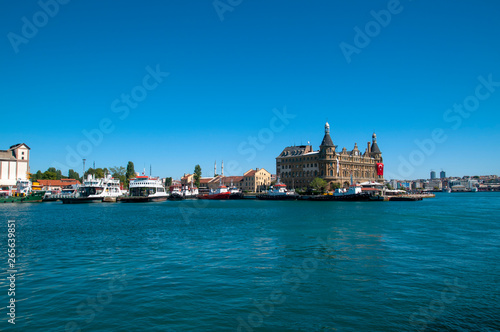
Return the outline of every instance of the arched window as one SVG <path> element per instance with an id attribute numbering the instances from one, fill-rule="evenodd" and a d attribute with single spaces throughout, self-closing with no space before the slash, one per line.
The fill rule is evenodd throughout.
<path id="1" fill-rule="evenodd" d="M 330 170 L 330 176 L 333 176 L 333 170 Z"/>

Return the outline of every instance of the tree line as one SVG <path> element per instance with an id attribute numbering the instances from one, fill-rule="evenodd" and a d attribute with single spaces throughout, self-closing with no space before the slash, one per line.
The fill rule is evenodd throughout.
<path id="1" fill-rule="evenodd" d="M 69 169 L 67 176 L 63 175 L 61 170 L 59 170 L 53 167 L 48 168 L 45 172 L 38 170 L 37 172 L 30 175 L 30 179 L 33 181 L 44 180 L 53 180 L 70 179 L 74 179 L 82 181 L 87 178 L 88 175 L 93 175 L 97 178 L 103 178 L 109 174 L 115 179 L 119 179 L 121 183 L 128 187 L 129 182 L 131 178 L 135 178 L 136 174 L 133 162 L 129 161 L 126 168 L 122 166 L 107 167 L 101 168 L 88 168 L 85 172 L 82 179 L 79 173 L 73 170 L 74 169 Z"/>

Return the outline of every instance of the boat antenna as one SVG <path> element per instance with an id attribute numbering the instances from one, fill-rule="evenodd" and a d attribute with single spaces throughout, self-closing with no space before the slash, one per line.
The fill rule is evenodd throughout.
<path id="1" fill-rule="evenodd" d="M 150 163 L 150 176 L 152 176 L 152 166 Z"/>

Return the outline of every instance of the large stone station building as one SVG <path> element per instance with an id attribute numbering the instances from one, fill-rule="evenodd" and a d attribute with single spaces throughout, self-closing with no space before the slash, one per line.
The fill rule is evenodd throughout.
<path id="1" fill-rule="evenodd" d="M 289 146 L 284 149 L 276 159 L 276 174 L 280 179 L 281 182 L 286 184 L 288 188 L 306 188 L 314 178 L 318 177 L 323 179 L 328 182 L 330 189 L 335 183 L 344 187 L 351 185 L 351 178 L 353 183 L 359 183 L 368 181 L 373 182 L 383 182 L 383 163 L 382 154 L 378 146 L 375 132 L 372 137 L 372 142 L 368 142 L 365 151 L 362 153 L 355 142 L 354 147 L 350 152 L 345 147 L 341 150 L 334 144 L 330 134 L 330 127 L 327 122 L 325 125 L 325 133 L 321 144 L 318 151 L 314 151 L 312 145 Z"/>

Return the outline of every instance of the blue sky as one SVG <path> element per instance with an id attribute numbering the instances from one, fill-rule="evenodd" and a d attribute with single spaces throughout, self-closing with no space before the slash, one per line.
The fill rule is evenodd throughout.
<path id="1" fill-rule="evenodd" d="M 4 2 L 0 17 L 0 68 L 1 150 L 21 141 L 31 146 L 31 171 L 56 166 L 66 172 L 70 167 L 82 172 L 81 158 L 87 158 L 87 167 L 95 161 L 97 167 L 124 165 L 131 159 L 138 170 L 152 166 L 154 175 L 179 177 L 201 164 L 204 176 L 213 175 L 213 163 L 224 160 L 227 174 L 236 175 L 250 168 L 261 167 L 275 173 L 275 158 L 285 146 L 311 142 L 316 150 L 323 137 L 325 120 L 329 122 L 334 143 L 351 150 L 356 142 L 363 152 L 374 130 L 383 154 L 387 178 L 427 178 L 430 170 L 446 170 L 448 175 L 498 174 L 500 161 L 496 146 L 500 138 L 500 48 L 499 29 L 500 5 L 494 1 L 459 2 L 397 1 L 218 1 L 219 13 L 211 1 L 70 1 L 64 4 L 41 0 L 51 15 L 45 13 L 38 1 Z M 348 45 L 355 52 L 346 57 L 340 45 Z M 470 111 L 456 111 L 465 100 Z M 288 114 L 284 121 L 275 114 Z M 440 139 L 432 138 L 437 129 Z"/>

